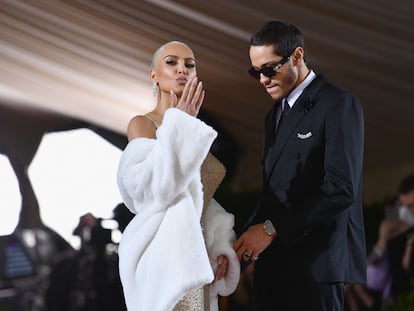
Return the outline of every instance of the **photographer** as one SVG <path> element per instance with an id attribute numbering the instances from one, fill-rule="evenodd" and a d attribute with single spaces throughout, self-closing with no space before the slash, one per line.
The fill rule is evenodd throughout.
<path id="1" fill-rule="evenodd" d="M 394 300 L 398 296 L 411 290 L 411 281 L 414 277 L 412 245 L 414 229 L 414 174 L 403 179 L 398 190 L 399 206 L 398 213 L 398 217 L 403 223 L 397 231 L 398 233 L 391 238 L 388 243 L 387 249 L 391 274 L 391 296 Z"/>
<path id="2" fill-rule="evenodd" d="M 395 206 L 386 207 L 385 212 L 385 217 L 379 227 L 378 239 L 371 253 L 368 258 L 367 277 L 367 287 L 372 290 L 381 291 L 384 304 L 388 302 L 392 303 L 400 294 L 410 291 L 410 281 L 413 276 L 412 245 L 414 229 L 414 174 L 404 178 L 399 185 L 397 202 Z"/>
<path id="3" fill-rule="evenodd" d="M 47 307 L 46 311 L 99 311 L 126 310 L 121 285 L 119 278 L 118 263 L 117 244 L 111 238 L 112 230 L 103 227 L 102 223 L 103 219 L 97 218 L 90 213 L 81 216 L 77 226 L 72 233 L 81 238 L 81 249 L 73 256 L 67 257 L 57 263 L 53 268 L 49 288 L 47 294 Z"/>

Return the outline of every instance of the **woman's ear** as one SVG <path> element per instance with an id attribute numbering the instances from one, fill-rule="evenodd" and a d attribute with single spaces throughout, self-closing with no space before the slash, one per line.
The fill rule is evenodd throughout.
<path id="1" fill-rule="evenodd" d="M 150 73 L 150 78 L 152 82 L 157 82 L 156 79 L 156 74 L 154 70 L 151 70 Z"/>

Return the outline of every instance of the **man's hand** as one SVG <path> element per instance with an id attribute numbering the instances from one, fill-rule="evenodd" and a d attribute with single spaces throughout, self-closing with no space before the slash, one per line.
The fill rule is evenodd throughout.
<path id="1" fill-rule="evenodd" d="M 265 233 L 263 229 L 263 224 L 257 224 L 249 227 L 247 231 L 242 234 L 238 240 L 234 243 L 233 247 L 237 254 L 239 260 L 243 260 L 247 262 L 254 261 L 258 259 L 260 254 L 271 244 L 275 237 L 276 236 L 271 236 Z"/>
<path id="2" fill-rule="evenodd" d="M 394 237 L 408 229 L 408 227 L 406 223 L 398 219 L 386 219 L 381 222 L 379 229 L 379 238 L 376 244 L 377 247 L 383 251 L 387 250 L 386 249 L 386 246 L 389 240 Z"/>

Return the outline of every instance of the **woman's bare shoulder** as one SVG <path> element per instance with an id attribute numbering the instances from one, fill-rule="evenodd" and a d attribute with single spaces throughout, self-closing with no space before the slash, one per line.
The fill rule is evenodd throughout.
<path id="1" fill-rule="evenodd" d="M 128 140 L 131 141 L 132 139 L 139 138 L 153 138 L 157 137 L 155 135 L 156 129 L 152 121 L 145 116 L 143 115 L 135 115 L 130 121 L 128 125 L 127 132 Z"/>

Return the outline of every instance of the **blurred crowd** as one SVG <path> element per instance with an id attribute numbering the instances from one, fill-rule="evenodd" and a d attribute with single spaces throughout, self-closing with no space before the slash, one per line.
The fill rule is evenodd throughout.
<path id="1" fill-rule="evenodd" d="M 414 174 L 405 177 L 400 183 L 394 204 L 388 205 L 384 207 L 384 216 L 378 228 L 377 240 L 373 245 L 367 257 L 367 286 L 359 285 L 348 286 L 347 291 L 347 306 L 349 311 L 382 310 L 393 306 L 401 295 L 407 294 L 413 290 L 411 283 L 414 277 L 414 260 L 413 256 L 414 226 Z"/>
<path id="2" fill-rule="evenodd" d="M 89 213 L 80 217 L 79 223 L 72 233 L 80 238 L 81 244 L 80 249 L 75 249 L 59 235 L 49 228 L 23 229 L 17 229 L 12 235 L 0 237 L 1 250 L 0 263 L 3 272 L 0 276 L 0 310 L 21 311 L 85 311 L 126 310 L 118 270 L 118 257 L 117 253 L 118 241 L 113 237 L 116 232 L 122 232 L 133 216 L 123 204 L 119 204 L 113 211 L 113 218 L 109 219 L 98 218 Z"/>

